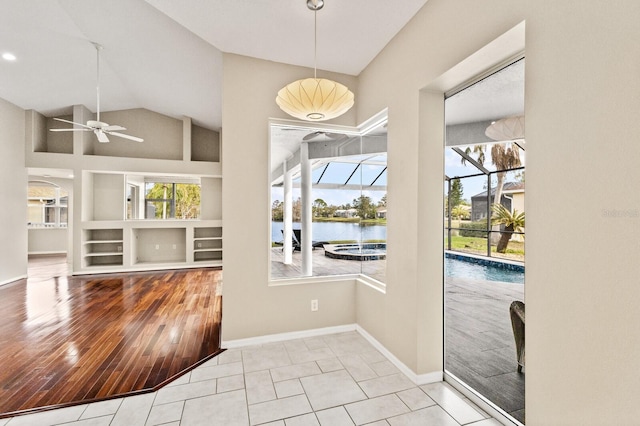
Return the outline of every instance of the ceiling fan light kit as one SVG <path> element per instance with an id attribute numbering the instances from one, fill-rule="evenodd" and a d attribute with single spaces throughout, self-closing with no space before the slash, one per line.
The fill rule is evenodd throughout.
<path id="1" fill-rule="evenodd" d="M 346 86 L 328 79 L 317 78 L 317 67 L 314 63 L 314 77 L 294 81 L 280 90 L 276 98 L 277 105 L 286 113 L 296 118 L 307 121 L 323 121 L 338 117 L 350 109 L 354 103 L 354 95 Z M 317 54 L 317 35 L 316 12 L 324 6 L 324 0 L 307 0 L 307 7 L 314 12 L 314 61 Z"/>
<path id="2" fill-rule="evenodd" d="M 125 127 L 117 125 L 111 125 L 100 121 L 100 91 L 99 87 L 100 77 L 100 52 L 103 47 L 97 43 L 92 43 L 96 49 L 97 53 L 97 83 L 96 87 L 97 99 L 97 104 L 96 120 L 88 120 L 86 124 L 80 123 L 59 118 L 53 118 L 55 120 L 71 124 L 79 127 L 60 129 L 50 129 L 50 131 L 58 132 L 65 131 L 93 131 L 99 142 L 104 143 L 110 142 L 107 135 L 115 136 L 137 142 L 143 142 L 145 139 L 117 132 L 125 130 L 127 129 Z"/>

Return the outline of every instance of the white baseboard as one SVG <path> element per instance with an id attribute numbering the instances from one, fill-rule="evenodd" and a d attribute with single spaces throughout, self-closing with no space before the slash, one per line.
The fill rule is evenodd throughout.
<path id="1" fill-rule="evenodd" d="M 283 333 L 240 339 L 222 341 L 221 347 L 228 349 L 265 344 L 296 339 L 306 338 L 339 333 L 355 331 L 357 332 L 379 351 L 404 374 L 417 385 L 421 385 L 443 381 L 443 372 L 439 371 L 419 375 L 415 373 L 358 324 L 348 324 L 346 325 L 338 326 Z"/>
<path id="2" fill-rule="evenodd" d="M 440 371 L 427 373 L 418 375 L 414 372 L 401 361 L 365 330 L 361 326 L 357 325 L 355 330 L 360 334 L 373 346 L 379 351 L 404 374 L 417 385 L 421 385 L 443 381 L 443 372 Z"/>
<path id="3" fill-rule="evenodd" d="M 248 338 L 225 341 L 223 339 L 221 346 L 226 349 L 237 348 L 254 345 L 264 344 L 296 339 L 314 337 L 324 335 L 355 331 L 356 329 L 356 324 L 345 325 L 299 331 L 267 335 Z"/>
<path id="4" fill-rule="evenodd" d="M 2 286 L 22 279 L 26 279 L 27 277 L 27 275 L 21 275 L 23 276 L 19 276 L 0 282 L 0 286 Z"/>

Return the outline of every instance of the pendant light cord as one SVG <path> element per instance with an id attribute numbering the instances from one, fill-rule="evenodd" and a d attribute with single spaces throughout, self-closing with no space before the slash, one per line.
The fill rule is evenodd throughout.
<path id="1" fill-rule="evenodd" d="M 317 10 L 314 10 L 314 79 L 317 79 Z"/>

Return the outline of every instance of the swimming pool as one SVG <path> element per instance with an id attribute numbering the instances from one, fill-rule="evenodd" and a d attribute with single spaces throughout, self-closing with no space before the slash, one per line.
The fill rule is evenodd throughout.
<path id="1" fill-rule="evenodd" d="M 484 265 L 465 261 L 453 258 L 445 257 L 445 276 L 450 277 L 469 278 L 490 281 L 496 281 L 520 284 L 524 284 L 524 270 L 513 270 L 491 265 Z"/>

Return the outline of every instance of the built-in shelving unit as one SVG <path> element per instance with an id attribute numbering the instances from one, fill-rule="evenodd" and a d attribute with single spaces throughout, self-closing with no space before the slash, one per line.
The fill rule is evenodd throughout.
<path id="1" fill-rule="evenodd" d="M 113 220 L 111 221 L 91 221 L 82 223 L 82 269 L 76 273 L 132 271 L 222 266 L 223 253 L 222 238 L 222 220 Z"/>
<path id="2" fill-rule="evenodd" d="M 222 266 L 222 172 L 220 146 L 220 132 L 198 126 L 188 117 L 177 119 L 144 108 L 119 111 L 103 111 L 104 120 L 126 126 L 129 133 L 145 139 L 142 144 L 120 143 L 100 144 L 91 132 L 50 132 L 49 129 L 71 127 L 31 109 L 25 113 L 25 163 L 29 168 L 45 172 L 55 164 L 56 170 L 66 170 L 72 180 L 69 210 L 72 221 L 69 225 L 72 243 L 69 247 L 73 274 L 103 273 Z M 145 215 L 131 214 L 133 207 L 138 212 L 146 211 L 148 204 L 145 198 L 145 179 L 150 176 L 166 179 L 199 181 L 201 189 L 200 212 L 198 219 L 147 219 Z M 80 123 L 95 119 L 95 114 L 83 105 L 73 105 L 66 113 L 57 117 Z"/>
<path id="3" fill-rule="evenodd" d="M 222 227 L 197 227 L 194 230 L 193 251 L 194 262 L 211 261 L 222 261 Z"/>
<path id="4" fill-rule="evenodd" d="M 122 229 L 86 229 L 84 232 L 84 246 L 83 255 L 84 265 L 88 267 L 99 266 L 123 266 L 123 246 L 124 242 Z"/>

